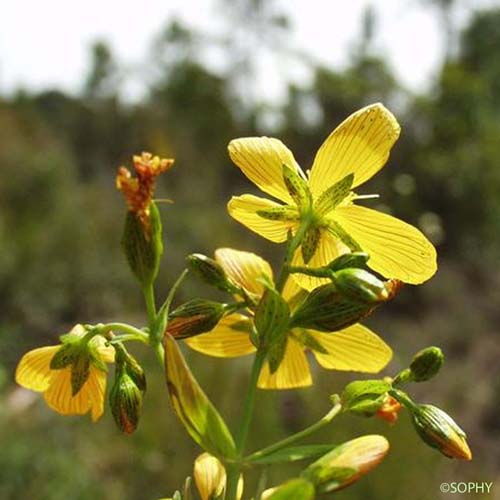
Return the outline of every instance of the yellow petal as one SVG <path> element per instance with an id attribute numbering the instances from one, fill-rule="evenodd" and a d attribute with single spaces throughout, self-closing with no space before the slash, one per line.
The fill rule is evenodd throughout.
<path id="1" fill-rule="evenodd" d="M 349 174 L 354 173 L 354 179 L 353 188 L 365 182 L 381 169 L 388 159 L 390 150 L 399 136 L 400 127 L 394 116 L 382 104 L 378 103 L 361 109 L 350 116 L 339 125 L 330 135 L 319 149 L 314 161 L 310 174 L 310 188 L 314 197 L 318 197 L 328 188 Z"/>
<path id="2" fill-rule="evenodd" d="M 282 142 L 277 139 L 265 137 L 251 137 L 233 140 L 229 143 L 228 150 L 232 160 L 243 172 L 247 177 L 263 191 L 287 203 L 291 203 L 292 199 L 289 194 L 283 179 L 282 169 L 284 164 L 293 169 L 296 169 L 302 177 L 304 175 L 296 162 L 292 153 Z"/>
<path id="3" fill-rule="evenodd" d="M 309 262 L 306 267 L 320 267 L 325 265 L 339 256 L 350 250 L 339 240 L 323 230 L 321 236 L 316 252 Z M 309 291 L 323 284 L 330 282 L 330 279 L 318 278 L 298 273 L 293 275 L 294 279 L 299 286 Z M 296 251 L 291 265 L 298 266 L 305 266 L 300 248 Z"/>
<path id="4" fill-rule="evenodd" d="M 435 248 L 418 229 L 396 218 L 365 207 L 353 205 L 338 207 L 333 213 L 333 217 L 343 228 L 370 256 L 368 263 L 369 267 L 378 272 L 387 278 L 394 278 L 410 284 L 420 284 L 433 276 L 437 269 L 436 254 Z"/>
<path id="5" fill-rule="evenodd" d="M 193 474 L 196 485 L 202 500 L 209 500 L 222 494 L 226 485 L 226 472 L 224 467 L 218 459 L 208 453 L 203 453 L 197 457 L 195 461 Z"/>
<path id="6" fill-rule="evenodd" d="M 63 369 L 54 371 L 54 375 L 52 379 L 49 387 L 44 393 L 44 397 L 49 407 L 63 415 L 78 415 L 87 413 L 90 409 L 90 402 L 86 395 L 85 387 L 87 382 L 74 397 L 72 396 L 71 381 L 71 368 L 69 367 Z"/>
<path id="7" fill-rule="evenodd" d="M 222 267 L 225 272 L 231 280 L 251 293 L 261 296 L 264 291 L 264 286 L 259 282 L 262 278 L 273 281 L 273 273 L 269 263 L 259 256 L 250 252 L 240 251 L 229 248 L 221 248 L 216 250 L 215 255 L 215 259 Z"/>
<path id="8" fill-rule="evenodd" d="M 104 404 L 107 378 L 107 374 L 101 370 L 92 366 L 89 377 L 85 385 L 82 390 L 88 391 L 87 392 L 90 403 L 91 417 L 93 422 L 96 422 L 102 415 L 104 411 Z"/>
<path id="9" fill-rule="evenodd" d="M 32 350 L 25 354 L 21 359 L 17 367 L 15 377 L 17 383 L 22 386 L 28 389 L 39 392 L 43 392 L 49 387 L 54 371 L 50 370 L 50 363 L 54 355 L 60 348 L 60 346 L 49 346 Z"/>
<path id="10" fill-rule="evenodd" d="M 54 375 L 51 381 L 50 386 L 44 393 L 44 397 L 49 407 L 63 415 L 82 415 L 91 412 L 91 417 L 94 422 L 102 415 L 104 406 L 104 400 L 106 381 L 106 373 L 94 367 L 91 367 L 89 377 L 78 393 L 72 397 L 71 380 L 71 368 L 68 367 L 61 370 L 54 371 Z"/>
<path id="11" fill-rule="evenodd" d="M 289 389 L 310 386 L 312 381 L 309 364 L 302 346 L 290 337 L 289 338 L 287 344 L 285 355 L 281 364 L 276 372 L 271 375 L 268 363 L 265 363 L 260 375 L 258 383 L 258 387 L 262 389 Z"/>
<path id="12" fill-rule="evenodd" d="M 223 318 L 215 328 L 210 332 L 189 338 L 185 340 L 189 347 L 204 354 L 219 357 L 237 357 L 250 354 L 256 350 L 249 338 L 249 332 L 251 328 L 251 320 L 247 317 L 241 314 L 234 313 Z"/>
<path id="13" fill-rule="evenodd" d="M 111 345 L 107 346 L 106 341 L 102 336 L 95 336 L 90 342 L 96 347 L 99 354 L 102 360 L 107 363 L 114 363 L 115 359 L 115 349 Z"/>
<path id="14" fill-rule="evenodd" d="M 364 372 L 369 373 L 376 373 L 383 369 L 389 362 L 392 357 L 392 350 L 379 336 L 367 328 L 360 324 L 356 324 L 345 329 L 331 333 L 325 333 L 309 330 L 308 331 L 329 353 L 325 354 L 314 351 L 313 352 L 319 364 L 323 367 L 329 369 Z"/>
<path id="15" fill-rule="evenodd" d="M 244 195 L 237 197 L 232 197 L 227 206 L 229 214 L 235 219 L 246 227 L 267 239 L 274 242 L 279 243 L 286 241 L 289 229 L 295 229 L 298 225 L 297 220 L 270 220 L 259 215 L 256 211 L 263 210 L 275 209 L 283 206 L 272 201 L 252 195 Z"/>

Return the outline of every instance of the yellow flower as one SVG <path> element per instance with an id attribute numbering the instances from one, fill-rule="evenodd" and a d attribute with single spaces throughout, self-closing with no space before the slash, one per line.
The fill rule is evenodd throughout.
<path id="1" fill-rule="evenodd" d="M 51 362 L 55 354 L 61 349 L 61 345 L 38 348 L 28 352 L 22 358 L 17 367 L 15 377 L 18 384 L 33 391 L 42 392 L 49 407 L 63 415 L 70 415 L 91 413 L 91 417 L 94 422 L 98 420 L 103 413 L 106 384 L 106 372 L 91 361 L 88 377 L 76 395 L 72 395 L 71 370 L 71 364 L 61 369 L 51 369 Z M 103 337 L 94 337 L 90 342 L 94 348 L 92 352 L 99 356 L 101 362 L 113 363 L 114 359 L 114 348 L 105 346 Z M 77 325 L 69 332 L 74 335 L 83 336 L 85 331 L 82 325 Z"/>
<path id="2" fill-rule="evenodd" d="M 305 231 L 302 248 L 294 255 L 294 264 L 315 267 L 322 266 L 341 254 L 360 249 L 370 254 L 369 267 L 388 278 L 394 278 L 412 284 L 419 284 L 430 278 L 437 269 L 435 248 L 418 229 L 396 218 L 353 203 L 356 199 L 363 198 L 352 191 L 376 174 L 385 164 L 400 132 L 400 127 L 394 116 L 381 104 L 372 104 L 352 114 L 334 130 L 319 149 L 307 177 L 295 160 L 291 151 L 278 139 L 263 137 L 242 138 L 231 141 L 228 147 L 230 157 L 249 179 L 263 191 L 280 200 L 283 204 L 248 194 L 232 198 L 227 206 L 230 215 L 253 231 L 274 242 L 285 242 L 289 231 L 295 232 L 301 227 Z M 317 286 L 321 280 L 303 275 L 296 275 L 300 285 L 310 290 Z"/>
<path id="3" fill-rule="evenodd" d="M 152 156 L 150 153 L 144 152 L 140 155 L 133 156 L 133 161 L 136 177 L 132 177 L 130 171 L 125 167 L 119 167 L 116 179 L 116 185 L 117 189 L 123 192 L 130 211 L 137 214 L 144 226 L 148 227 L 149 207 L 154 193 L 156 177 L 173 167 L 174 159 L 161 159 L 157 156 Z"/>
<path id="4" fill-rule="evenodd" d="M 288 389 L 312 385 L 311 373 L 305 350 L 310 349 L 321 366 L 327 369 L 346 370 L 374 373 L 383 369 L 392 357 L 392 351 L 376 334 L 360 324 L 356 324 L 333 333 L 324 333 L 309 329 L 294 328 L 288 334 L 288 340 L 285 355 L 281 364 L 276 372 L 271 375 L 267 361 L 264 366 L 259 379 L 258 386 L 264 389 Z M 256 350 L 249 337 L 252 326 L 252 318 L 239 313 L 234 313 L 224 317 L 211 332 L 186 339 L 186 343 L 193 349 L 206 354 L 218 357 L 235 357 L 250 354 Z M 263 278 L 272 281 L 273 275 L 270 265 L 262 258 L 252 253 L 223 248 L 216 251 L 215 258 L 232 282 L 241 287 L 250 295 L 260 297 L 264 292 Z M 289 278 L 282 293 L 292 309 L 296 304 L 297 297 L 304 292 Z"/>

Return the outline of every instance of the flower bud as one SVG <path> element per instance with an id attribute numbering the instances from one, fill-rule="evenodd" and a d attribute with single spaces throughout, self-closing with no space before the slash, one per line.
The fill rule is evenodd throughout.
<path id="1" fill-rule="evenodd" d="M 193 472 L 194 480 L 200 494 L 201 500 L 211 500 L 220 496 L 223 492 L 226 486 L 226 472 L 221 462 L 215 457 L 207 453 L 203 453 L 196 458 Z"/>
<path id="2" fill-rule="evenodd" d="M 382 380 L 366 380 L 362 381 L 355 381 L 348 384 L 343 391 L 341 398 L 343 410 L 352 413 L 356 415 L 370 417 L 376 414 L 385 404 L 388 396 L 387 393 L 391 387 L 388 383 Z"/>
<path id="3" fill-rule="evenodd" d="M 163 252 L 162 233 L 162 228 L 160 216 L 157 208 L 155 202 L 150 202 L 147 213 L 147 225 L 140 214 L 130 210 L 127 212 L 122 239 L 122 246 L 129 265 L 132 271 L 143 287 L 150 285 L 155 279 L 159 269 L 161 256 Z"/>
<path id="4" fill-rule="evenodd" d="M 192 254 L 187 257 L 187 262 L 191 270 L 202 280 L 208 284 L 213 286 L 223 291 L 234 293 L 238 291 L 238 288 L 230 282 L 225 272 L 220 264 L 216 261 L 202 254 L 196 254 Z"/>
<path id="5" fill-rule="evenodd" d="M 190 337 L 211 331 L 218 323 L 223 316 L 225 311 L 224 304 L 212 301 L 201 299 L 193 299 L 180 306 L 171 313 L 169 315 L 166 331 L 176 339 L 181 339 Z"/>
<path id="6" fill-rule="evenodd" d="M 341 255 L 329 263 L 326 267 L 331 271 L 336 272 L 348 268 L 363 268 L 366 264 L 369 259 L 369 254 L 362 252 L 353 252 Z"/>
<path id="7" fill-rule="evenodd" d="M 466 440 L 466 434 L 455 422 L 449 415 L 439 408 L 432 405 L 424 404 L 416 405 L 411 411 L 415 428 L 422 440 L 432 447 L 437 449 L 444 455 L 450 458 L 454 458 L 468 460 L 472 460 L 472 455 Z"/>
<path id="8" fill-rule="evenodd" d="M 441 368 L 444 362 L 444 356 L 440 348 L 436 347 L 429 347 L 422 350 L 415 355 L 410 365 L 410 380 L 417 382 L 427 381 L 436 375 Z"/>
<path id="9" fill-rule="evenodd" d="M 294 313 L 291 322 L 293 327 L 311 328 L 312 329 L 325 332 L 333 332 L 347 327 L 358 322 L 363 318 L 371 314 L 379 304 L 369 304 L 358 302 L 345 298 L 339 291 L 335 285 L 332 283 L 318 287 L 312 291 Z"/>
<path id="10" fill-rule="evenodd" d="M 127 434 L 133 433 L 137 427 L 142 409 L 142 400 L 143 402 L 142 392 L 131 377 L 124 368 L 117 367 L 117 371 L 114 383 L 110 392 L 110 404 L 113 416 L 117 425 L 121 431 Z"/>
<path id="11" fill-rule="evenodd" d="M 359 479 L 378 465 L 389 451 L 389 443 L 383 436 L 375 435 L 367 435 L 355 439 L 338 446 L 315 462 L 302 472 L 302 476 L 315 484 L 317 494 L 329 493 L 344 488 Z"/>
<path id="12" fill-rule="evenodd" d="M 369 304 L 375 304 L 379 302 L 387 301 L 389 297 L 389 291 L 386 287 L 385 283 L 369 272 L 362 269 L 351 268 L 338 271 L 332 274 L 332 280 L 339 292 L 347 298 L 359 302 Z"/>

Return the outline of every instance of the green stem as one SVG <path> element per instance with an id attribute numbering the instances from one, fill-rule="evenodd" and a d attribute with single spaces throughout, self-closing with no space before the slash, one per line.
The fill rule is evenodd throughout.
<path id="1" fill-rule="evenodd" d="M 276 443 L 252 454 L 244 458 L 244 462 L 249 462 L 278 451 L 306 437 L 311 435 L 327 425 L 340 413 L 342 406 L 338 400 L 332 408 L 322 419 L 303 430 Z"/>
<path id="2" fill-rule="evenodd" d="M 152 284 L 143 287 L 143 293 L 147 311 L 149 321 L 150 331 L 153 328 L 156 317 L 156 309 L 154 293 L 154 289 Z"/>
<path id="3" fill-rule="evenodd" d="M 276 289 L 280 292 L 282 291 L 290 273 L 290 269 L 289 268 L 294 256 L 295 252 L 299 247 L 306 232 L 310 225 L 310 220 L 306 218 L 302 222 L 297 231 L 293 237 L 288 244 L 285 258 L 284 263 L 281 269 L 280 274 L 277 281 Z"/>
<path id="4" fill-rule="evenodd" d="M 236 447 L 238 458 L 242 458 L 252 419 L 258 380 L 265 358 L 265 353 L 259 350 L 254 358 L 251 374 L 243 409 L 243 416 L 236 438 Z M 227 477 L 226 500 L 236 500 L 239 476 L 241 471 L 241 467 L 239 463 L 227 464 Z"/>

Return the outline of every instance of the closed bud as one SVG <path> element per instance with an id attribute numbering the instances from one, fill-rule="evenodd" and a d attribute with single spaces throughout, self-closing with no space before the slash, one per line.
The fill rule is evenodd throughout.
<path id="1" fill-rule="evenodd" d="M 311 482 L 304 478 L 296 478 L 290 480 L 282 485 L 274 488 L 270 488 L 262 493 L 261 500 L 287 500 L 291 499 L 298 500 L 314 500 L 315 496 L 315 487 Z"/>
<path id="2" fill-rule="evenodd" d="M 348 268 L 363 268 L 366 264 L 369 259 L 369 254 L 362 252 L 353 252 L 341 255 L 329 263 L 326 267 L 331 271 L 336 272 Z"/>
<path id="3" fill-rule="evenodd" d="M 197 457 L 195 461 L 193 474 L 195 483 L 201 498 L 201 500 L 212 500 L 220 496 L 224 492 L 226 485 L 226 472 L 224 467 L 218 459 L 208 453 L 204 453 Z"/>
<path id="4" fill-rule="evenodd" d="M 133 433 L 136 429 L 141 415 L 143 398 L 142 392 L 125 369 L 117 367 L 117 371 L 114 383 L 110 393 L 110 404 L 113 416 L 117 425 L 121 431 L 127 434 Z"/>
<path id="5" fill-rule="evenodd" d="M 359 302 L 370 304 L 375 304 L 389 300 L 389 292 L 385 283 L 369 272 L 362 269 L 349 268 L 338 271 L 332 274 L 332 280 L 339 292 L 347 298 Z"/>
<path id="6" fill-rule="evenodd" d="M 162 233 L 162 227 L 159 213 L 155 203 L 151 201 L 148 208 L 146 222 L 142 215 L 130 210 L 127 212 L 122 239 L 122 246 L 129 265 L 133 273 L 143 287 L 147 286 L 153 283 L 158 273 L 161 256 L 163 252 Z"/>
<path id="7" fill-rule="evenodd" d="M 383 460 L 389 449 L 389 443 L 383 436 L 375 435 L 367 435 L 347 442 L 337 447 L 312 464 L 302 472 L 302 476 L 315 484 L 317 494 L 329 493 L 344 488 L 359 479 L 374 468 Z"/>
<path id="8" fill-rule="evenodd" d="M 202 254 L 192 254 L 187 257 L 187 262 L 191 270 L 201 279 L 208 284 L 213 286 L 223 291 L 234 293 L 238 291 L 238 288 L 230 282 L 221 265 L 213 259 L 210 258 Z"/>
<path id="9" fill-rule="evenodd" d="M 414 426 L 422 440 L 432 447 L 437 449 L 444 455 L 450 458 L 454 458 L 466 460 L 472 460 L 472 455 L 466 440 L 466 434 L 455 422 L 449 415 L 439 408 L 432 405 L 422 404 L 410 409 Z"/>
<path id="10" fill-rule="evenodd" d="M 410 365 L 410 380 L 417 382 L 420 382 L 428 380 L 435 376 L 441 368 L 444 362 L 444 356 L 440 348 L 436 347 L 429 347 L 422 350 L 415 355 Z"/>
<path id="11" fill-rule="evenodd" d="M 226 309 L 224 304 L 212 301 L 201 299 L 193 299 L 174 310 L 169 316 L 166 331 L 176 339 L 181 339 L 190 337 L 211 331 L 218 323 L 223 316 Z"/>
<path id="12" fill-rule="evenodd" d="M 293 327 L 309 328 L 320 331 L 329 332 L 340 330 L 356 323 L 373 312 L 379 303 L 369 304 L 349 299 L 339 292 L 335 284 L 331 283 L 318 287 L 312 291 L 294 313 L 291 322 Z"/>

